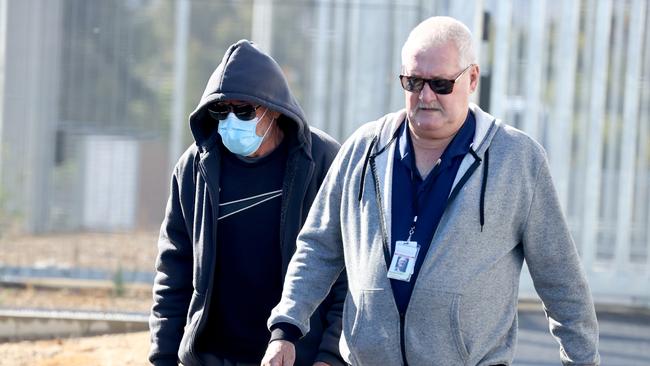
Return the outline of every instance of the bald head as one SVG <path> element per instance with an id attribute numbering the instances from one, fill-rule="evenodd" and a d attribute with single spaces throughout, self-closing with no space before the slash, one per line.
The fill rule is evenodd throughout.
<path id="1" fill-rule="evenodd" d="M 427 19 L 422 22 L 413 29 L 409 35 L 402 49 L 401 57 L 403 66 L 406 62 L 406 59 L 434 47 L 439 47 L 451 42 L 458 51 L 459 68 L 463 68 L 470 64 L 477 63 L 473 47 L 472 35 L 468 27 L 454 18 L 443 16 L 435 16 Z"/>

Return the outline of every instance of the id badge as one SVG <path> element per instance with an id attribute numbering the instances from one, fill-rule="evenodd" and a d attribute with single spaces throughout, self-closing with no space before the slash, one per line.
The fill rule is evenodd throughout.
<path id="1" fill-rule="evenodd" d="M 409 282 L 414 271 L 415 264 L 420 246 L 414 241 L 396 241 L 395 246 L 395 250 L 390 265 L 387 277 L 393 279 Z"/>

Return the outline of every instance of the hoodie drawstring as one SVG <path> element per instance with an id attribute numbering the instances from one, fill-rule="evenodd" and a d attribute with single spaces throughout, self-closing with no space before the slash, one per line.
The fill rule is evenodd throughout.
<path id="1" fill-rule="evenodd" d="M 193 158 L 193 167 L 192 176 L 194 185 L 196 185 L 196 178 L 198 167 L 200 152 L 200 148 L 199 148 Z"/>
<path id="2" fill-rule="evenodd" d="M 486 149 L 484 156 L 484 159 L 481 159 L 471 146 L 470 147 L 469 152 L 474 158 L 476 162 L 480 164 L 482 162 L 484 163 L 483 168 L 483 174 L 482 178 L 480 195 L 479 210 L 480 230 L 483 231 L 485 211 L 484 207 L 485 203 L 485 192 L 487 183 L 488 169 L 489 153 L 489 149 Z"/>
<path id="3" fill-rule="evenodd" d="M 358 192 L 358 201 L 360 202 L 362 199 L 363 192 L 364 190 L 365 178 L 369 161 L 371 157 L 371 153 L 374 146 L 377 140 L 377 136 L 375 136 L 372 140 L 367 151 L 365 155 L 364 162 L 362 169 L 362 173 Z"/>
<path id="4" fill-rule="evenodd" d="M 374 136 L 365 155 L 364 162 L 362 170 L 362 174 L 359 187 L 358 196 L 358 201 L 361 201 L 364 189 L 365 178 L 369 161 L 375 157 L 381 154 L 391 146 L 393 142 L 397 140 L 400 130 L 398 127 L 393 134 L 390 140 L 380 149 L 376 153 L 372 154 L 372 150 L 374 146 L 379 140 L 380 137 L 378 133 Z"/>
<path id="5" fill-rule="evenodd" d="M 489 157 L 489 149 L 485 150 L 484 158 L 483 175 L 482 179 L 480 197 L 480 220 L 481 232 L 483 231 L 484 221 L 484 210 L 485 194 L 487 182 L 488 173 Z"/>

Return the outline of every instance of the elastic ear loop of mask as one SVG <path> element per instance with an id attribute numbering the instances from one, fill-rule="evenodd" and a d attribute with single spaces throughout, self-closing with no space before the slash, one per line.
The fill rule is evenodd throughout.
<path id="1" fill-rule="evenodd" d="M 268 126 L 266 131 L 265 132 L 262 137 L 262 140 L 263 142 L 273 122 L 273 120 L 272 119 Z M 266 109 L 262 116 L 259 119 L 260 123 L 262 121 L 264 117 L 268 110 L 268 107 L 266 107 Z M 259 147 L 258 148 L 259 150 Z"/>

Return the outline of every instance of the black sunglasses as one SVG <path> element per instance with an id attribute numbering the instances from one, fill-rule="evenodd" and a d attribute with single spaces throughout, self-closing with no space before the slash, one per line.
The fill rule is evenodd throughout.
<path id="1" fill-rule="evenodd" d="M 248 121 L 254 119 L 256 116 L 256 111 L 259 106 L 253 106 L 249 104 L 239 104 L 237 105 L 225 103 L 214 103 L 208 106 L 208 111 L 213 118 L 219 121 L 224 120 L 231 111 L 239 118 L 242 120 Z"/>
<path id="2" fill-rule="evenodd" d="M 453 79 L 443 79 L 439 78 L 431 79 L 426 79 L 413 76 L 399 75 L 400 82 L 404 90 L 419 93 L 423 88 L 426 82 L 434 93 L 444 95 L 452 93 L 455 82 L 471 67 L 475 64 L 470 64 Z"/>

